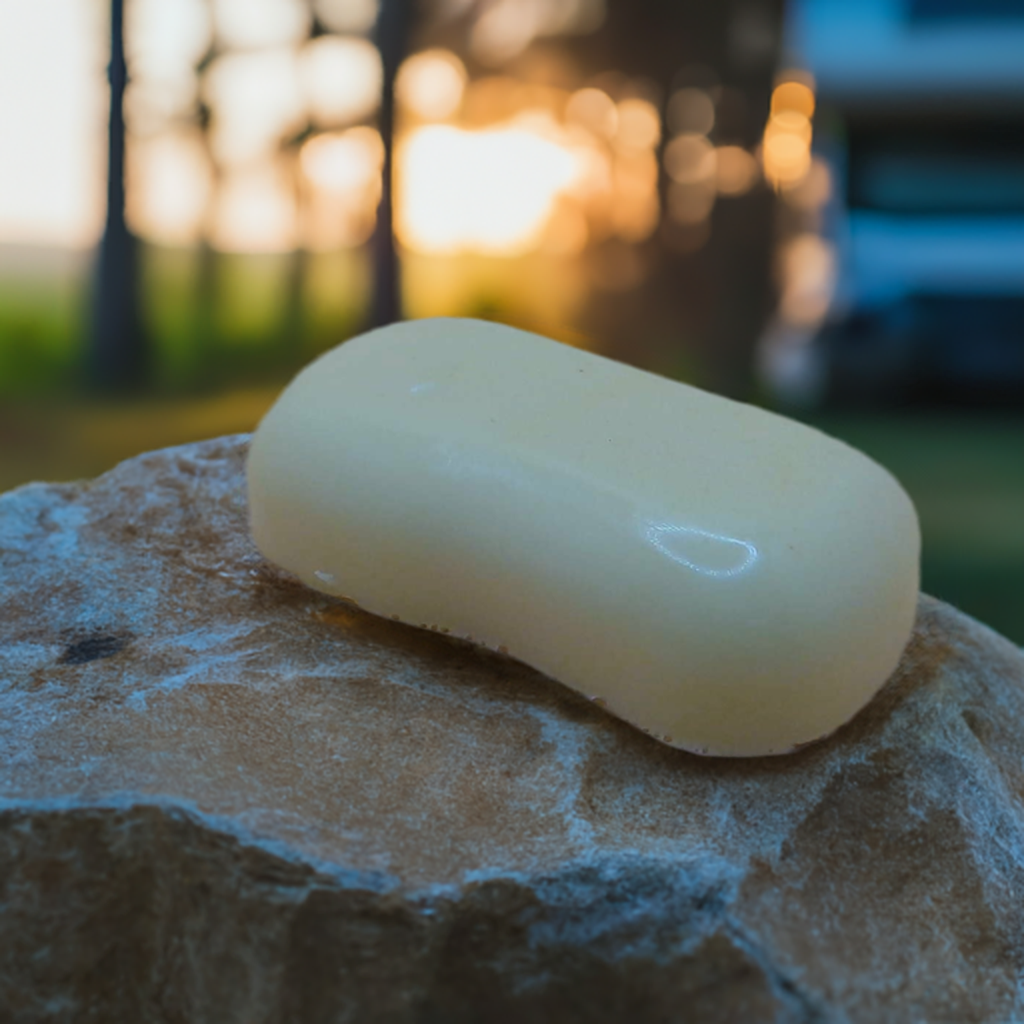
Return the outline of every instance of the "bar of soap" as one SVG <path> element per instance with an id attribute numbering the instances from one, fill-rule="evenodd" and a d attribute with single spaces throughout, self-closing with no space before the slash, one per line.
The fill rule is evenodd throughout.
<path id="1" fill-rule="evenodd" d="M 919 528 L 912 502 L 891 475 L 860 452 L 803 425 L 517 329 L 466 319 L 432 319 L 397 324 L 358 337 L 316 359 L 286 388 L 254 434 L 248 464 L 252 534 L 261 553 L 320 591 L 346 597 L 373 613 L 448 632 L 506 652 L 592 699 L 662 742 L 707 756 L 782 754 L 835 731 L 867 703 L 896 667 L 914 622 L 919 580 Z"/>

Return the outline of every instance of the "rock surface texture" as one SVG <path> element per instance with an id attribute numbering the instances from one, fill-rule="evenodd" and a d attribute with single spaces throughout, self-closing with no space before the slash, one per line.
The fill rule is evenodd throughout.
<path id="1" fill-rule="evenodd" d="M 915 633 L 899 670 L 868 709 L 831 739 L 783 759 L 705 761 L 659 744 L 515 661 L 367 615 L 303 587 L 262 560 L 247 537 L 243 436 L 143 455 L 90 483 L 28 486 L 0 497 L 0 1021 L 219 1024 L 384 1022 L 947 1022 L 1024 1021 L 1024 653 L 988 629 L 924 596 Z"/>

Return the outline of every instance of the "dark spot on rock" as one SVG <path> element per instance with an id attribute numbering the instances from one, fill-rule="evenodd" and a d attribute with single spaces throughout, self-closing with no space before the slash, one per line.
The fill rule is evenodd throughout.
<path id="1" fill-rule="evenodd" d="M 68 644 L 57 662 L 61 664 L 77 665 L 114 656 L 120 652 L 130 643 L 131 639 L 130 635 L 123 635 L 100 633 L 94 633 L 86 637 Z"/>

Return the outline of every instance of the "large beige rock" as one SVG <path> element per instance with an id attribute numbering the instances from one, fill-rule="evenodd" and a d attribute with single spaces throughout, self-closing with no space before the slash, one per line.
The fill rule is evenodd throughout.
<path id="1" fill-rule="evenodd" d="M 247 439 L 238 437 L 144 455 L 89 483 L 27 486 L 0 498 L 0 1021 L 277 1023 L 391 1021 L 1007 1022 L 1024 1018 L 1024 654 L 991 631 L 936 601 L 922 597 L 915 636 L 898 672 L 867 710 L 830 740 L 783 759 L 711 762 L 665 748 L 519 663 L 370 617 L 304 588 L 261 560 L 248 538 L 243 469 Z"/>

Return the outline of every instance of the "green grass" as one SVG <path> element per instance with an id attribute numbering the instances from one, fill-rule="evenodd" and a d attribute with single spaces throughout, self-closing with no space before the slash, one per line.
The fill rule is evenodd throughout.
<path id="1" fill-rule="evenodd" d="M 149 392 L 156 395 L 193 395 L 262 384 L 287 377 L 312 357 L 359 331 L 366 318 L 369 296 L 367 254 L 359 251 L 317 254 L 239 255 L 144 247 L 141 262 L 142 301 L 152 368 Z M 89 257 L 84 254 L 0 251 L 0 399 L 15 400 L 83 391 L 82 368 L 88 318 Z"/>
<path id="2" fill-rule="evenodd" d="M 80 356 L 81 327 L 87 312 L 88 261 L 76 254 L 52 254 L 30 250 L 24 253 L 0 252 L 0 395 L 45 393 L 68 387 L 74 378 Z"/>

